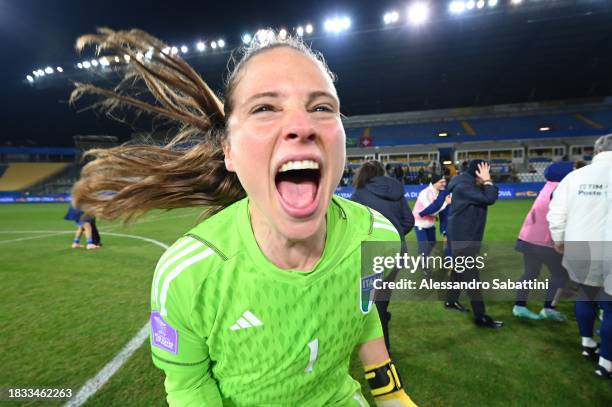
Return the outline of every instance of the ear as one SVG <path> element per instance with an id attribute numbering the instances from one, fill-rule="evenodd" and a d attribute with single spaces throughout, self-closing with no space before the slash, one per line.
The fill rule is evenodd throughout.
<path id="1" fill-rule="evenodd" d="M 223 146 L 224 160 L 226 169 L 230 172 L 235 172 L 235 167 L 232 158 L 230 144 L 227 140 L 223 142 Z"/>

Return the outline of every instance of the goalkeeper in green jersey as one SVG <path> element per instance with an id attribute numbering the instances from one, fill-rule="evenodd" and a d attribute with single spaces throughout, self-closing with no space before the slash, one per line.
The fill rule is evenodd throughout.
<path id="1" fill-rule="evenodd" d="M 172 406 L 272 405 L 293 406 L 366 406 L 359 384 L 349 374 L 349 357 L 356 346 L 372 393 L 378 406 L 413 406 L 386 349 L 376 309 L 372 307 L 371 276 L 361 276 L 360 244 L 365 241 L 397 241 L 401 238 L 387 219 L 363 206 L 332 195 L 343 173 L 345 158 L 345 136 L 333 76 L 320 56 L 296 39 L 260 30 L 230 72 L 222 102 L 185 60 L 168 51 L 167 45 L 143 32 L 101 29 L 98 34 L 81 37 L 76 45 L 96 44 L 100 52 L 131 56 L 125 80 L 112 91 L 82 84 L 73 92 L 73 100 L 87 92 L 105 96 L 104 106 L 112 110 L 126 104 L 177 122 L 181 131 L 166 146 L 130 145 L 91 152 L 95 159 L 86 166 L 74 191 L 77 204 L 101 218 L 133 217 L 155 208 L 206 207 L 203 222 L 180 238 L 159 260 L 153 279 L 151 298 L 151 347 L 154 365 L 164 370 L 168 404 Z M 145 85 L 156 100 L 143 98 L 139 84 Z"/>

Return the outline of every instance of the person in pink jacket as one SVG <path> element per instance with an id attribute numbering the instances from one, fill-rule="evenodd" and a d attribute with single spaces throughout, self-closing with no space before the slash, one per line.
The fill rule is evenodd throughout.
<path id="1" fill-rule="evenodd" d="M 525 289 L 518 290 L 515 304 L 512 311 L 514 316 L 536 320 L 545 319 L 559 321 L 564 321 L 568 318 L 562 313 L 556 310 L 553 304 L 554 298 L 558 290 L 563 288 L 568 280 L 568 273 L 562 265 L 562 256 L 554 250 L 554 242 L 550 234 L 547 216 L 552 195 L 559 183 L 573 168 L 572 162 L 556 162 L 547 167 L 545 171 L 546 183 L 538 195 L 524 221 L 517 240 L 516 250 L 524 254 L 524 272 L 519 281 L 523 282 L 535 279 L 539 276 L 542 266 L 546 265 L 550 272 L 551 276 L 543 308 L 539 314 L 532 312 L 526 305 L 529 290 Z"/>

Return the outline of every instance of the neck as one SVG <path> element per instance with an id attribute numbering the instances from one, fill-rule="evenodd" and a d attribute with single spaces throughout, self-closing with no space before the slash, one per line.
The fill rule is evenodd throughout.
<path id="1" fill-rule="evenodd" d="M 322 255 L 325 244 L 326 232 L 326 224 L 325 220 L 314 234 L 304 239 L 292 239 L 282 234 L 257 209 L 250 201 L 249 208 L 252 228 L 256 240 L 259 247 L 268 260 L 278 267 L 284 269 L 293 269 L 307 272 L 311 270 Z"/>

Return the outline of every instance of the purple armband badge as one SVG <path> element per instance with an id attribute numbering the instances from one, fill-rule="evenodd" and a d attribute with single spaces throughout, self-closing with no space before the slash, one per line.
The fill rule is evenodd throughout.
<path id="1" fill-rule="evenodd" d="M 178 350 L 178 332 L 166 322 L 161 316 L 158 311 L 151 311 L 151 329 L 152 345 L 172 353 L 177 354 Z"/>

